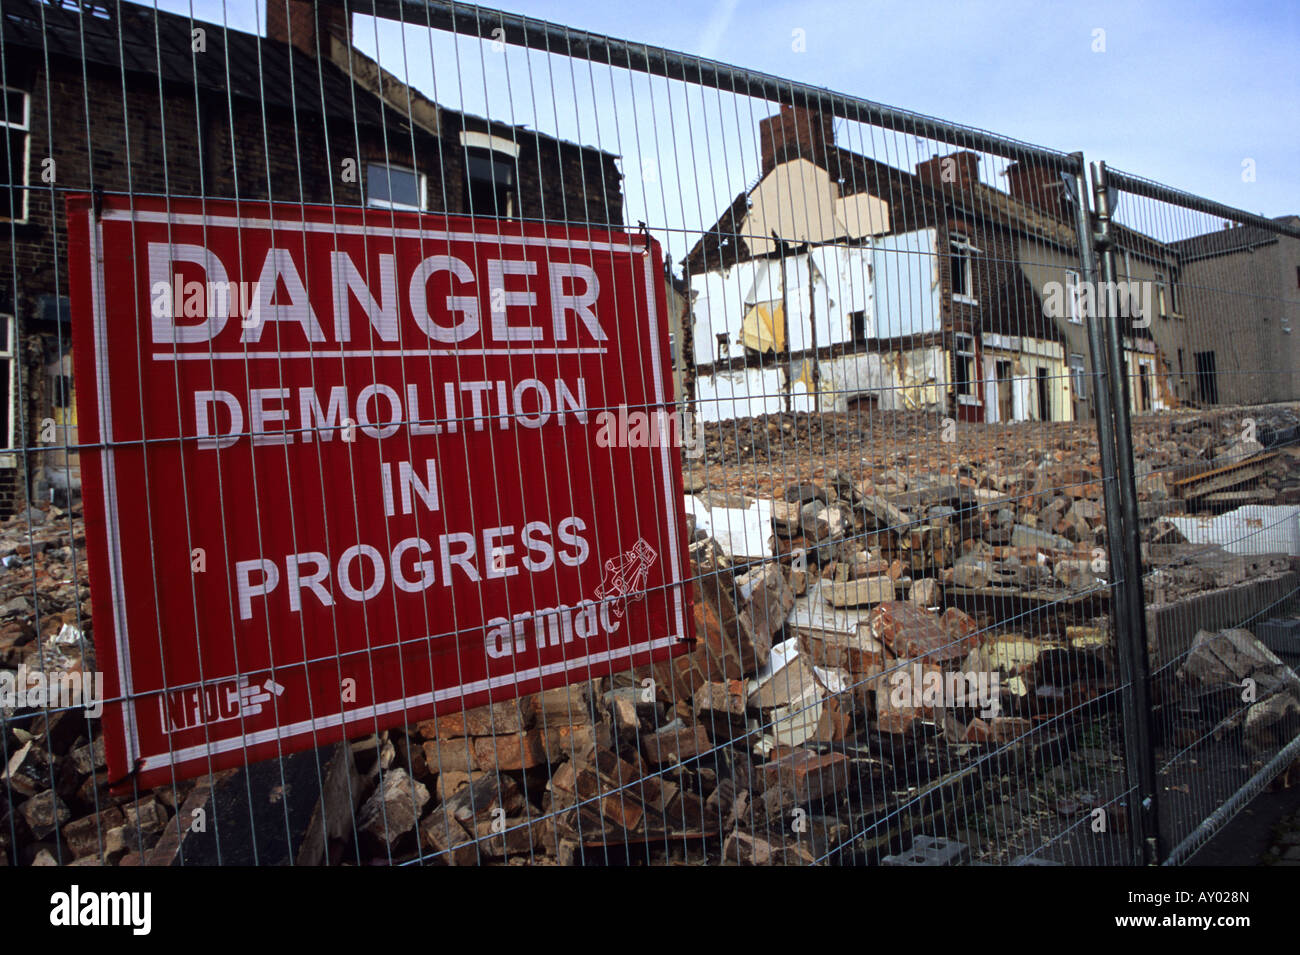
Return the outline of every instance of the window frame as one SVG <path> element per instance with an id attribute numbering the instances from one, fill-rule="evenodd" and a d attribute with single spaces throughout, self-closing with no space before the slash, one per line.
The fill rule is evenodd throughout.
<path id="1" fill-rule="evenodd" d="M 484 144 L 477 142 L 467 142 L 462 139 L 462 151 L 464 162 L 464 184 L 466 204 L 464 214 L 473 216 L 488 215 L 505 220 L 512 220 L 519 217 L 519 166 L 517 150 L 513 152 L 499 147 L 495 144 Z M 487 159 L 495 171 L 497 162 L 503 162 L 509 165 L 512 175 L 512 181 L 506 185 L 506 208 L 504 214 L 498 214 L 474 210 L 470 201 L 471 189 L 470 162 L 471 158 Z M 500 185 L 494 176 L 492 186 L 495 191 Z"/>
<path id="2" fill-rule="evenodd" d="M 8 360 L 8 375 L 4 377 L 3 387 L 7 388 L 8 420 L 0 424 L 6 430 L 3 436 L 3 445 L 0 445 L 0 469 L 9 469 L 17 466 L 15 439 L 17 430 L 18 398 L 16 394 L 16 341 L 17 325 L 15 315 L 8 313 L 0 312 L 0 321 L 7 325 L 7 345 L 0 350 L 0 361 Z"/>
<path id="3" fill-rule="evenodd" d="M 1162 318 L 1171 318 L 1180 317 L 1176 297 L 1175 285 L 1172 273 L 1156 272 L 1155 285 L 1156 283 L 1157 308 Z"/>
<path id="4" fill-rule="evenodd" d="M 953 355 L 953 390 L 959 404 L 980 404 L 977 391 L 978 377 L 976 342 L 974 335 L 962 333 L 954 334 Z M 956 373 L 958 368 L 964 368 L 965 372 L 964 378 Z M 962 347 L 964 342 L 970 343 L 968 349 Z M 960 390 L 964 382 L 966 391 Z"/>
<path id="5" fill-rule="evenodd" d="M 978 305 L 978 299 L 974 294 L 974 256 L 981 251 L 973 244 L 965 233 L 951 231 L 948 236 L 949 281 L 952 300 L 961 304 Z M 959 293 L 956 289 L 956 272 L 955 265 L 958 260 L 964 262 L 965 267 L 963 276 L 965 291 Z"/>
<path id="6" fill-rule="evenodd" d="M 417 169 L 398 165 L 387 161 L 367 160 L 366 165 L 365 203 L 367 207 L 405 211 L 428 212 L 427 175 Z M 416 178 L 419 195 L 419 206 L 413 206 L 407 203 L 378 198 L 371 196 L 370 183 L 371 168 L 382 168 L 387 171 L 396 171 L 410 174 Z M 389 182 L 391 194 L 391 176 L 387 176 Z"/>
<path id="7" fill-rule="evenodd" d="M 1065 274 L 1066 278 L 1065 287 L 1067 302 L 1067 319 L 1070 324 L 1084 325 L 1081 303 L 1082 275 L 1078 270 L 1066 269 Z"/>
<path id="8" fill-rule="evenodd" d="M 1087 365 L 1085 356 L 1081 353 L 1069 353 L 1067 357 L 1067 365 L 1071 374 L 1071 383 L 1074 400 L 1088 401 L 1089 397 L 1087 385 Z"/>
<path id="9" fill-rule="evenodd" d="M 20 130 L 23 134 L 23 150 L 21 184 L 16 187 L 11 183 L 9 187 L 11 194 L 15 188 L 21 193 L 21 217 L 0 216 L 0 221 L 18 225 L 27 224 L 29 215 L 31 138 L 32 140 L 31 119 L 31 92 L 14 87 L 0 85 L 0 95 L 6 96 L 11 93 L 19 94 L 23 97 L 22 123 L 18 124 L 4 118 L 4 114 L 0 111 L 0 130 Z M 4 158 L 8 161 L 8 154 Z"/>

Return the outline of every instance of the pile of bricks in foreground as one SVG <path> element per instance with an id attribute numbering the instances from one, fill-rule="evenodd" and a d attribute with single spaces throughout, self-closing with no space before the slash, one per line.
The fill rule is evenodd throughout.
<path id="1" fill-rule="evenodd" d="M 1004 767 L 988 756 L 1028 749 L 1083 714 L 1091 718 L 1118 699 L 1111 629 L 1100 472 L 1094 449 L 1046 446 L 1027 429 L 1004 428 L 998 442 L 958 447 L 957 461 L 901 458 L 890 466 L 822 465 L 761 495 L 722 481 L 693 489 L 691 563 L 696 639 L 689 653 L 664 663 L 389 731 L 334 748 L 277 760 L 263 782 L 256 766 L 123 798 L 108 794 L 99 728 L 80 713 L 6 713 L 0 808 L 0 864 L 164 864 L 201 859 L 213 836 L 193 831 L 196 808 L 255 817 L 256 838 L 281 837 L 255 861 L 374 864 L 576 864 L 620 861 L 770 863 L 873 861 L 908 848 L 913 832 L 872 841 L 886 826 L 910 819 L 924 788 L 967 766 Z M 1142 540 L 1158 567 L 1147 583 L 1165 599 L 1286 571 L 1286 557 L 1240 557 L 1179 538 L 1167 515 L 1254 499 L 1282 502 L 1296 490 L 1295 444 L 1244 442 L 1232 415 L 1179 417 L 1137 424 Z M 0 535 L 0 668 L 26 663 L 56 670 L 93 669 L 81 523 L 76 514 L 35 507 L 7 524 Z M 1179 668 L 1180 687 L 1220 693 L 1275 666 L 1247 632 L 1205 633 Z M 1227 730 L 1242 736 L 1246 750 L 1266 759 L 1298 716 L 1293 684 L 1279 677 L 1274 688 Z M 900 675 L 959 689 L 969 673 L 997 674 L 996 705 L 956 691 L 935 700 L 895 693 Z M 724 516 L 763 514 L 758 540 L 738 536 Z M 1023 766 L 1002 785 L 1032 785 Z M 305 760 L 308 770 L 290 778 L 291 764 Z"/>

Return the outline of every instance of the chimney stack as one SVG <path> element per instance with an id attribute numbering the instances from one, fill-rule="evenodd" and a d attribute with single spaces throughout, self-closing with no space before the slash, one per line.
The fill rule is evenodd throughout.
<path id="1" fill-rule="evenodd" d="M 349 38 L 350 19 L 344 5 L 328 0 L 317 2 L 310 0 L 267 0 L 266 33 L 268 39 L 290 44 L 314 59 L 319 52 L 324 59 L 331 59 L 330 36 L 336 37 L 347 43 Z"/>
<path id="2" fill-rule="evenodd" d="M 834 148 L 834 117 L 801 107 L 782 105 L 778 113 L 760 121 L 758 131 L 761 151 L 762 171 L 764 176 L 783 162 L 802 157 L 824 167 L 828 166 L 828 155 Z"/>
<path id="3" fill-rule="evenodd" d="M 1006 171 L 1009 191 L 1012 197 L 1061 219 L 1070 219 L 1071 210 L 1066 198 L 1066 186 L 1059 170 L 1048 166 L 1017 161 L 1009 165 Z"/>
<path id="4" fill-rule="evenodd" d="M 945 156 L 936 156 L 917 164 L 915 173 L 922 181 L 935 186 L 951 186 L 959 188 L 967 188 L 979 182 L 979 154 L 968 151 L 963 151 Z"/>

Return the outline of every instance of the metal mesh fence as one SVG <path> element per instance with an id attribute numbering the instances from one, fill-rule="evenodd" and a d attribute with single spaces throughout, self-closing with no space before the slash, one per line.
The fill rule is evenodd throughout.
<path id="1" fill-rule="evenodd" d="M 1161 842 L 1170 861 L 1185 861 L 1223 822 L 1294 762 L 1296 730 L 1294 537 L 1296 486 L 1296 351 L 1291 330 L 1300 300 L 1295 216 L 1268 220 L 1223 207 L 1128 174 L 1103 170 L 1103 184 L 1114 186 L 1114 280 L 1136 280 L 1150 300 L 1124 330 L 1129 401 L 1134 417 L 1133 436 L 1152 700 L 1150 727 Z M 1138 257 L 1129 231 L 1160 240 L 1162 257 Z"/>
<path id="2" fill-rule="evenodd" d="M 1220 207 L 1101 167 L 1090 183 L 1084 158 L 726 65 L 452 2 L 273 0 L 214 23 L 134 4 L 5 0 L 0 57 L 7 163 L 0 286 L 9 440 L 0 458 L 3 735 L 0 853 L 9 864 L 1124 864 L 1184 860 L 1226 817 L 1295 759 L 1294 613 L 1296 531 L 1296 221 L 1221 227 Z"/>

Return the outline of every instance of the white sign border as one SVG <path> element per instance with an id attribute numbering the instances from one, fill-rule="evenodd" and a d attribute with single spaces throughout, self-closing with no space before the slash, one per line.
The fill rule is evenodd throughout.
<path id="1" fill-rule="evenodd" d="M 684 602 L 676 492 L 671 453 L 666 441 L 659 444 L 669 537 L 669 545 L 677 634 L 494 677 L 268 729 L 141 757 L 126 615 L 115 466 L 112 438 L 111 394 L 108 385 L 108 341 L 103 258 L 103 220 L 196 225 L 206 228 L 251 228 L 275 231 L 328 231 L 334 234 L 374 234 L 465 242 L 491 242 L 636 254 L 634 246 L 537 236 L 516 236 L 417 229 L 379 229 L 369 226 L 128 210 L 104 210 L 97 221 L 93 208 L 87 211 L 91 249 L 92 314 L 95 362 L 94 390 L 99 416 L 101 464 L 118 675 L 128 772 L 135 773 L 165 768 L 264 743 L 295 738 L 358 720 L 376 717 L 486 690 L 604 663 L 677 644 L 689 637 Z M 640 257 L 645 280 L 655 401 L 662 407 L 665 395 L 657 321 L 657 299 L 648 242 Z"/>

